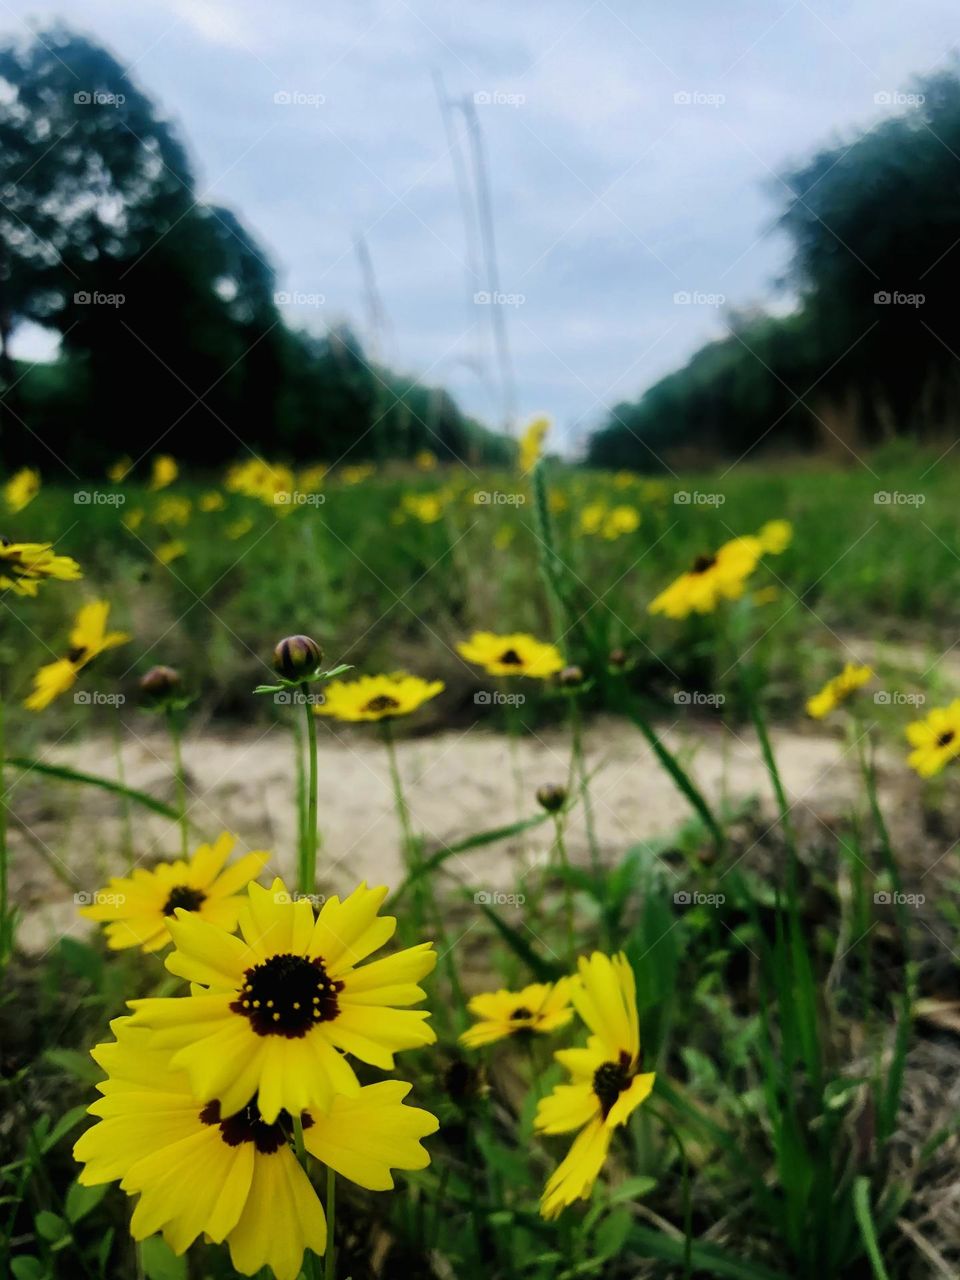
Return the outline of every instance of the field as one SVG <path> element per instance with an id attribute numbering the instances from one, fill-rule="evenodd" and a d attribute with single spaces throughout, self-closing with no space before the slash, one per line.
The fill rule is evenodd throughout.
<path id="1" fill-rule="evenodd" d="M 238 1275 L 377 1277 L 909 1280 L 960 1272 L 956 1121 L 959 1108 L 954 756 L 960 608 L 956 456 L 890 447 L 849 465 L 794 458 L 681 475 L 592 472 L 548 457 L 502 473 L 436 463 L 297 470 L 242 460 L 225 475 L 179 473 L 170 459 L 125 475 L 6 489 L 8 543 L 48 542 L 81 565 L 82 581 L 41 580 L 35 597 L 6 582 L 3 663 L 5 774 L 2 1037 L 4 1134 L 0 1210 L 14 1280 L 77 1275 L 161 1280 Z M 252 1081 L 254 1121 L 227 1151 L 257 1151 L 258 1170 L 298 1161 L 327 1210 L 328 1245 L 317 1238 L 318 1209 L 276 1191 L 244 1233 L 141 1117 L 130 1114 L 123 1053 L 147 1075 L 171 1069 L 148 1038 L 163 1010 L 213 998 L 225 970 L 196 918 L 232 934 L 240 907 L 208 919 L 180 859 L 228 831 L 237 838 L 235 858 L 263 849 L 230 891 L 249 904 L 240 925 L 260 968 L 242 989 L 252 1001 L 274 952 L 289 962 L 318 909 L 333 986 L 316 997 L 332 1028 L 364 965 L 384 964 L 381 1001 L 331 1042 L 338 1067 L 292 1057 L 319 1029 L 301 1030 L 282 986 L 270 987 L 287 1030 L 257 1036 L 291 1055 Z M 197 1108 L 222 1105 L 230 1054 L 209 1049 L 150 1107 L 176 1119 L 171 1093 L 202 1139 Z M 302 1081 L 342 1070 L 342 1050 L 366 1091 L 411 1082 L 411 1096 L 365 1117 L 340 1089 L 326 1109 Z M 396 935 L 357 922 L 341 904 L 360 882 L 385 886 Z M 107 600 L 116 643 L 77 645 L 75 614 L 91 601 Z M 696 590 L 717 580 L 708 608 L 649 608 L 675 579 Z M 72 665 L 46 707 L 27 708 L 38 668 L 60 659 Z M 150 936 L 124 912 L 149 883 L 166 886 Z M 88 1057 L 132 999 L 145 1000 L 119 1049 Z M 144 1148 L 112 1164 L 84 1130 Z M 353 680 L 405 672 L 443 688 L 391 681 L 353 693 Z M 809 713 L 808 700 L 847 666 L 861 670 Z M 86 1111 L 106 1070 L 110 1077 L 94 1128 Z M 433 960 L 381 958 L 433 942 Z M 904 731 L 941 707 L 922 744 Z M 357 966 L 332 969 L 338 938 Z M 286 946 L 263 950 L 268 932 L 290 930 Z"/>

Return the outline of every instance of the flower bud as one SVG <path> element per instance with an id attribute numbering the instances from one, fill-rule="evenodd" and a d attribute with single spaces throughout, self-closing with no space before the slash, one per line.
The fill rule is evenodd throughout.
<path id="1" fill-rule="evenodd" d="M 320 666 L 323 660 L 323 652 L 319 644 L 310 637 L 303 635 L 294 635 L 283 639 L 276 646 L 273 657 L 274 668 L 281 677 L 289 681 L 309 678 Z"/>
<path id="2" fill-rule="evenodd" d="M 149 705 L 161 705 L 181 692 L 181 678 L 178 672 L 169 666 L 159 665 L 150 669 L 139 681 L 139 687 L 145 702 Z"/>
<path id="3" fill-rule="evenodd" d="M 536 800 L 547 813 L 556 813 L 562 809 L 567 799 L 567 790 L 563 785 L 549 784 L 540 787 L 536 793 Z"/>
<path id="4" fill-rule="evenodd" d="M 611 668 L 618 669 L 623 668 L 627 662 L 627 655 L 625 650 L 621 648 L 616 648 L 611 651 L 608 656 L 608 663 Z"/>
<path id="5" fill-rule="evenodd" d="M 582 684 L 584 680 L 584 674 L 582 668 L 576 665 L 570 665 L 563 668 L 559 673 L 557 678 L 560 686 L 564 688 L 573 688 Z"/>

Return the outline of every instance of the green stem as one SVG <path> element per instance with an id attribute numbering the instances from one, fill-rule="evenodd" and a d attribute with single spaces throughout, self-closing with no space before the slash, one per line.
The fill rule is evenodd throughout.
<path id="1" fill-rule="evenodd" d="M 123 850 L 128 866 L 128 871 L 132 870 L 134 859 L 134 848 L 130 798 L 126 791 L 125 771 L 122 754 L 122 724 L 119 708 L 113 720 L 113 740 L 118 784 L 121 789 L 120 806 L 123 831 Z"/>
<path id="2" fill-rule="evenodd" d="M 13 939 L 13 921 L 9 914 L 7 822 L 7 806 L 5 772 L 5 727 L 3 698 L 0 693 L 0 970 L 4 967 L 12 951 Z"/>
<path id="3" fill-rule="evenodd" d="M 554 815 L 555 831 L 555 846 L 563 872 L 565 909 L 568 952 L 568 963 L 571 969 L 575 968 L 576 960 L 575 922 L 574 918 L 573 895 L 569 861 L 564 836 L 564 814 L 558 813 Z"/>
<path id="4" fill-rule="evenodd" d="M 600 861 L 599 846 L 596 835 L 591 796 L 583 746 L 582 715 L 578 699 L 575 695 L 570 697 L 571 742 L 572 762 L 579 779 L 578 784 L 582 800 L 592 871 L 595 880 L 599 883 L 600 871 Z"/>
<path id="5" fill-rule="evenodd" d="M 316 880 L 318 814 L 318 762 L 316 721 L 309 697 L 309 687 L 305 682 L 301 687 L 306 722 L 309 766 L 307 789 L 307 811 L 305 835 L 301 850 L 301 864 L 299 869 L 298 886 L 300 893 L 315 894 Z"/>
<path id="6" fill-rule="evenodd" d="M 181 855 L 186 860 L 189 855 L 189 826 L 187 814 L 186 786 L 182 754 L 182 733 L 177 710 L 171 706 L 167 712 L 168 721 L 173 751 L 180 833 Z"/>
<path id="7" fill-rule="evenodd" d="M 326 1193 L 327 1243 L 325 1257 L 324 1280 L 335 1280 L 336 1272 L 335 1228 L 336 1212 L 336 1175 L 333 1169 L 327 1165 Z"/>

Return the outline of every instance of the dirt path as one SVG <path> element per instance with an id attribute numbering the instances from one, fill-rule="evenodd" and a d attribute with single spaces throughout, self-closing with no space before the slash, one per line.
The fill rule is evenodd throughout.
<path id="1" fill-rule="evenodd" d="M 554 729 L 518 741 L 514 752 L 504 737 L 475 728 L 400 743 L 399 760 L 415 828 L 423 832 L 431 849 L 534 813 L 537 786 L 566 780 L 569 748 L 566 732 Z M 92 892 L 123 868 L 121 824 L 116 799 L 103 792 L 28 778 L 16 786 L 12 800 L 13 891 L 23 911 L 21 943 L 30 950 L 45 950 L 61 932 L 81 933 L 86 927 L 74 916 L 73 887 L 56 878 L 54 866 L 73 879 L 80 891 Z M 289 876 L 295 863 L 294 752 L 288 734 L 273 728 L 263 733 L 209 734 L 188 740 L 184 751 L 193 821 L 208 834 L 232 829 L 243 847 L 273 850 L 272 869 Z M 362 879 L 397 884 L 401 873 L 392 791 L 383 746 L 367 734 L 336 731 L 323 724 L 320 743 L 321 887 L 342 891 Z M 687 808 L 636 729 L 621 720 L 604 716 L 590 724 L 586 737 L 597 837 L 606 857 L 614 858 L 636 840 L 669 834 L 690 816 Z M 764 816 L 774 817 L 756 741 L 746 732 L 738 736 L 719 724 L 693 724 L 665 731 L 668 743 L 683 754 L 709 798 L 731 803 L 757 797 Z M 859 787 L 841 740 L 818 732 L 775 731 L 775 750 L 793 802 L 826 822 L 844 811 Z M 546 827 L 453 860 L 451 869 L 479 890 L 511 893 L 524 869 L 547 855 Z M 128 784 L 173 802 L 167 747 L 162 735 L 129 738 L 122 752 Z M 145 864 L 177 851 L 177 833 L 167 820 L 138 809 L 133 817 L 136 853 Z M 46 758 L 112 777 L 117 775 L 112 742 L 92 739 L 80 748 L 48 750 Z M 572 858 L 583 861 L 588 847 L 581 811 L 571 818 L 569 841 Z M 522 778 L 523 802 L 520 809 L 514 765 Z M 908 821 L 903 805 L 897 805 L 896 821 Z"/>

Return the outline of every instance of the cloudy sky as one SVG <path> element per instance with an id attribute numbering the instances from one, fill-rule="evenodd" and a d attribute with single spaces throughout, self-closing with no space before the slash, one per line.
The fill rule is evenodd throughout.
<path id="1" fill-rule="evenodd" d="M 234 208 L 256 234 L 277 271 L 290 322 L 318 331 L 345 318 L 392 364 L 450 388 L 470 411 L 493 423 L 503 414 L 505 384 L 493 344 L 494 321 L 503 320 L 519 414 L 550 412 L 571 446 L 619 399 L 634 397 L 723 329 L 723 306 L 790 305 L 775 283 L 786 262 L 787 245 L 771 227 L 785 194 L 775 174 L 822 144 L 849 138 L 899 108 L 883 101 L 910 90 L 914 76 L 945 65 L 960 37 L 956 6 L 948 0 L 741 0 L 640 4 L 619 0 L 552 0 L 549 5 L 496 0 L 135 0 L 66 0 L 48 11 L 18 0 L 0 0 L 0 27 L 10 36 L 59 17 L 106 43 L 177 123 L 190 148 L 203 197 Z M 452 109 L 453 146 L 438 104 L 437 76 L 449 100 L 472 101 L 487 162 L 499 272 L 499 297 L 489 302 L 490 282 L 480 258 L 472 192 L 468 222 L 458 195 L 457 164 L 470 171 L 465 111 Z M 355 243 L 363 237 L 383 316 L 374 320 Z M 43 349 L 36 336 L 23 337 L 24 355 Z"/>

